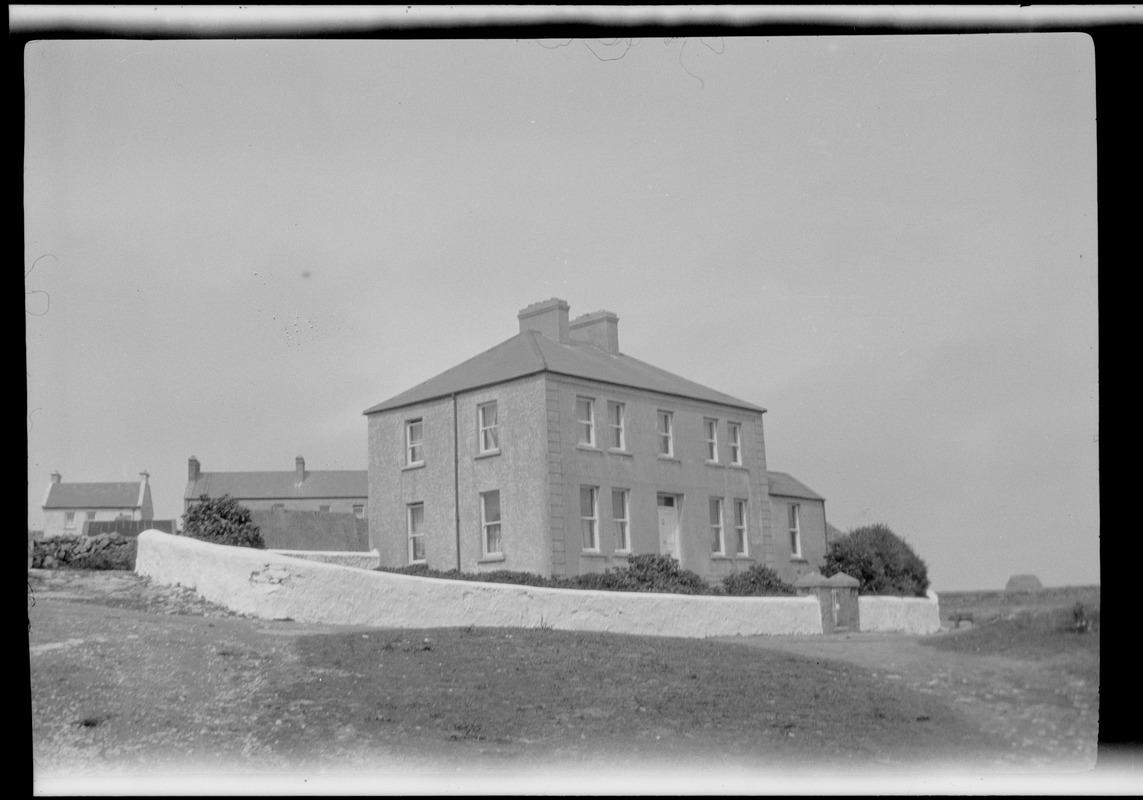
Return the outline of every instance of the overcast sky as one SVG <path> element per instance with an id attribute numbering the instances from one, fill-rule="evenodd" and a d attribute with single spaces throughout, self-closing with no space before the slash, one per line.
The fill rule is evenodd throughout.
<path id="1" fill-rule="evenodd" d="M 618 314 L 621 351 L 765 408 L 769 468 L 790 473 L 826 497 L 827 518 L 842 529 L 884 521 L 925 558 L 936 590 L 1002 588 L 1012 573 L 1036 573 L 1046 585 L 1099 583 L 1096 133 L 1094 51 L 1086 35 L 1041 33 L 947 36 L 584 40 L 314 41 L 35 41 L 26 47 L 25 243 L 30 527 L 41 527 L 43 496 L 53 469 L 67 481 L 128 481 L 149 470 L 157 518 L 180 515 L 188 456 L 197 455 L 205 471 L 290 470 L 300 453 L 310 469 L 366 469 L 368 440 L 362 411 L 516 334 L 519 309 L 553 295 L 569 301 L 572 316 L 603 309 Z"/>

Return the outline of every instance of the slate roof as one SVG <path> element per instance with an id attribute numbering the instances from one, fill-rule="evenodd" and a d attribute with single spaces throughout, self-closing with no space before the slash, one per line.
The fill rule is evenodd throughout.
<path id="1" fill-rule="evenodd" d="M 367 415 L 428 401 L 545 372 L 724 405 L 764 414 L 766 409 L 709 388 L 626 355 L 608 352 L 592 344 L 580 341 L 556 342 L 537 331 L 524 331 L 494 347 L 410 389 L 366 410 Z"/>
<path id="2" fill-rule="evenodd" d="M 363 498 L 368 497 L 368 473 L 364 470 L 336 470 L 314 471 L 306 470 L 304 480 L 299 484 L 296 471 L 244 472 L 200 472 L 197 481 L 189 481 L 183 499 L 196 499 L 205 494 L 211 497 L 220 497 L 226 494 L 238 499 L 286 499 Z"/>
<path id="3" fill-rule="evenodd" d="M 773 496 L 789 497 L 802 499 L 819 500 L 825 501 L 823 497 L 814 492 L 802 483 L 786 473 L 772 471 L 768 471 L 769 485 L 769 494 Z"/>
<path id="4" fill-rule="evenodd" d="M 140 491 L 141 481 L 131 482 L 97 483 L 51 483 L 42 508 L 50 509 L 140 508 Z"/>

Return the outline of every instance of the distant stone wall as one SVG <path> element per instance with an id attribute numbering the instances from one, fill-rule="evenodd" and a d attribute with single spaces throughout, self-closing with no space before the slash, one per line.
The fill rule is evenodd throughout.
<path id="1" fill-rule="evenodd" d="M 773 634 L 821 634 L 822 628 L 820 606 L 814 597 L 717 597 L 559 589 L 439 579 L 364 570 L 294 558 L 270 551 L 218 545 L 148 530 L 138 537 L 139 549 L 136 571 L 158 582 L 190 587 L 206 599 L 238 612 L 268 619 L 289 618 L 301 622 L 404 628 L 460 627 L 465 626 L 539 628 L 698 638 L 718 636 Z"/>
<path id="2" fill-rule="evenodd" d="M 861 632 L 895 632 L 924 635 L 938 632 L 941 627 L 939 612 L 939 602 L 937 594 L 930 590 L 925 598 L 915 597 L 873 596 L 864 595 L 858 597 Z"/>
<path id="3" fill-rule="evenodd" d="M 259 527 L 266 549 L 284 550 L 369 552 L 368 521 L 347 513 L 293 510 L 251 510 L 251 521 Z"/>
<path id="4" fill-rule="evenodd" d="M 48 569 L 90 569 L 135 570 L 138 541 L 133 537 L 126 537 L 116 533 L 92 536 L 72 536 L 50 537 L 33 543 L 30 567 Z"/>
<path id="5" fill-rule="evenodd" d="M 130 537 L 135 537 L 144 530 L 154 529 L 173 534 L 176 530 L 176 520 L 89 520 L 84 523 L 83 534 L 89 536 L 112 533 L 118 533 L 123 536 Z"/>

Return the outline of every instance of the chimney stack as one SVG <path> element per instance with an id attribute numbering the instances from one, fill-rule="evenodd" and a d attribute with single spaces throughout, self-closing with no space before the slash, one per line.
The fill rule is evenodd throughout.
<path id="1" fill-rule="evenodd" d="M 200 476 L 200 463 L 196 457 L 192 455 L 188 460 L 188 481 L 193 482 L 197 481 Z"/>
<path id="2" fill-rule="evenodd" d="M 149 473 L 146 471 L 141 471 L 140 475 L 143 484 L 146 485 L 149 479 Z"/>
<path id="3" fill-rule="evenodd" d="M 298 482 L 300 483 L 304 480 L 305 474 L 305 464 L 303 456 L 300 455 L 296 457 L 296 477 Z"/>
<path id="4" fill-rule="evenodd" d="M 62 478 L 61 474 L 57 471 L 51 472 L 51 479 L 52 483 L 58 484 L 61 482 Z"/>
<path id="5" fill-rule="evenodd" d="M 572 321 L 569 326 L 570 334 L 572 340 L 591 344 L 611 354 L 618 354 L 618 317 L 614 313 L 603 310 L 584 315 Z"/>
<path id="6" fill-rule="evenodd" d="M 551 299 L 529 305 L 518 313 L 520 332 L 537 331 L 553 341 L 566 344 L 570 341 L 569 334 L 569 307 L 566 301 L 556 298 Z"/>

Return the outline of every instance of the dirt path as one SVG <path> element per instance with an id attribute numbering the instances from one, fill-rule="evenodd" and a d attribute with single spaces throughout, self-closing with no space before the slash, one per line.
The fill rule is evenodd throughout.
<path id="1" fill-rule="evenodd" d="M 1055 768 L 1087 769 L 1095 764 L 1098 729 L 1098 663 L 1095 667 L 1096 680 L 1092 679 L 1089 665 L 1062 657 L 1051 662 L 1027 661 L 995 656 L 943 652 L 923 643 L 919 637 L 871 633 L 806 636 L 728 638 L 719 641 L 781 651 L 813 659 L 842 661 L 870 669 L 875 675 L 923 693 L 948 699 L 989 732 L 997 734 L 1012 745 L 1012 751 L 1001 756 L 1009 762 Z"/>

